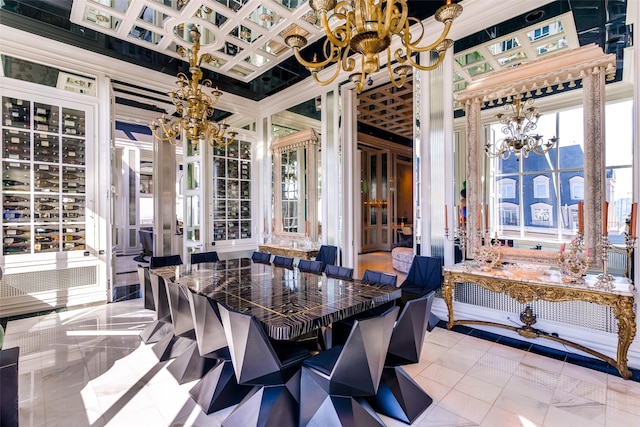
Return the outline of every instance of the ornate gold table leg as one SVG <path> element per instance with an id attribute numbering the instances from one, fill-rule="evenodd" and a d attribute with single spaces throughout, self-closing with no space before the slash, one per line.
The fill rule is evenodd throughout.
<path id="1" fill-rule="evenodd" d="M 627 356 L 628 350 L 636 334 L 636 326 L 635 315 L 633 309 L 634 298 L 630 298 L 618 299 L 613 306 L 614 313 L 618 323 L 618 338 L 617 361 L 617 368 L 621 376 L 626 379 L 631 378 L 632 374 L 627 365 Z"/>
<path id="2" fill-rule="evenodd" d="M 453 327 L 454 322 L 453 299 L 453 293 L 455 285 L 453 280 L 450 275 L 446 274 L 443 285 L 442 290 L 443 297 L 447 306 L 448 312 L 448 319 L 447 328 L 450 329 Z"/>

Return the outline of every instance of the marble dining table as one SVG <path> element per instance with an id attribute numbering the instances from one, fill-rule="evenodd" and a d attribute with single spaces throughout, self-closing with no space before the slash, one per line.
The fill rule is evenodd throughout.
<path id="1" fill-rule="evenodd" d="M 334 278 L 252 262 L 246 258 L 238 258 L 211 263 L 191 264 L 154 268 L 150 272 L 187 287 L 192 291 L 223 304 L 234 310 L 253 315 L 260 321 L 269 337 L 276 340 L 290 340 L 335 322 L 392 301 L 401 297 L 401 289 L 392 286 L 368 283 L 356 279 L 348 280 Z"/>

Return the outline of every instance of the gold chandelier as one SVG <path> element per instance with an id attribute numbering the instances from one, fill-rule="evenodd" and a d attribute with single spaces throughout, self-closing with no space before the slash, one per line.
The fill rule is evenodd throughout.
<path id="1" fill-rule="evenodd" d="M 209 62 L 215 59 L 208 53 L 198 56 L 200 48 L 200 33 L 195 25 L 188 31 L 194 43 L 190 51 L 181 46 L 178 47 L 178 52 L 183 58 L 187 56 L 189 60 L 191 79 L 183 72 L 178 73 L 176 83 L 178 88 L 168 93 L 180 117 L 169 119 L 164 113 L 161 118 L 152 121 L 149 127 L 156 138 L 170 143 L 174 146 L 179 145 L 184 137 L 191 139 L 196 146 L 200 140 L 205 140 L 214 148 L 230 145 L 235 139 L 236 132 L 231 132 L 225 137 L 228 125 L 223 122 L 219 124 L 208 120 L 214 113 L 214 107 L 222 93 L 216 86 L 209 97 L 203 89 L 212 87 L 212 82 L 208 79 L 200 81 L 204 75 L 200 66 L 202 62 Z"/>
<path id="2" fill-rule="evenodd" d="M 394 60 L 398 63 L 392 72 L 390 64 L 387 68 L 390 80 L 396 88 L 402 87 L 413 66 L 425 72 L 437 68 L 442 61 L 448 48 L 453 44 L 452 40 L 446 38 L 454 19 L 462 13 L 463 7 L 457 4 L 452 4 L 450 0 L 436 11 L 435 20 L 444 23 L 444 28 L 439 38 L 430 45 L 420 47 L 424 34 L 424 27 L 419 24 L 420 32 L 414 39 L 410 32 L 410 25 L 421 23 L 417 18 L 409 17 L 407 0 L 315 0 L 309 0 L 310 7 L 320 14 L 322 25 L 327 37 L 324 43 L 324 53 L 325 59 L 319 62 L 315 55 L 312 62 L 305 61 L 300 54 L 300 50 L 308 43 L 304 36 L 297 34 L 290 35 L 285 38 L 285 43 L 294 50 L 295 58 L 309 70 L 316 81 L 322 85 L 328 85 L 336 79 L 341 69 L 347 72 L 355 71 L 348 77 L 355 83 L 357 92 L 362 91 L 370 75 L 380 70 L 380 53 L 386 50 L 389 63 Z M 417 53 L 431 51 L 437 53 L 438 57 L 434 63 L 424 66 L 416 63 L 412 56 Z M 334 74 L 323 82 L 318 78 L 317 73 L 334 62 L 339 62 Z M 392 57 L 390 47 L 393 36 L 399 36 L 403 47 L 394 50 Z M 353 52 L 361 54 L 361 63 L 356 70 L 356 59 L 349 56 Z"/>
<path id="3" fill-rule="evenodd" d="M 503 126 L 502 133 L 508 136 L 498 141 L 495 145 L 489 142 L 485 146 L 485 151 L 490 158 L 502 157 L 505 161 L 513 152 L 517 156 L 527 157 L 531 152 L 540 155 L 544 155 L 555 146 L 558 138 L 554 136 L 545 143 L 542 136 L 531 132 L 536 131 L 538 119 L 541 115 L 533 105 L 535 99 L 529 98 L 523 102 L 520 95 L 516 95 L 511 103 L 505 104 L 504 108 L 508 111 L 509 115 L 500 113 L 495 116 Z"/>

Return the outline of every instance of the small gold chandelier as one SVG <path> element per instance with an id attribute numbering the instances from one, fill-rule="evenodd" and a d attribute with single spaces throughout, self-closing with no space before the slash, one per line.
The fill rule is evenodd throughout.
<path id="1" fill-rule="evenodd" d="M 164 113 L 161 118 L 152 121 L 149 127 L 156 138 L 176 146 L 181 143 L 184 136 L 196 144 L 201 140 L 205 140 L 214 148 L 230 145 L 235 139 L 236 132 L 229 132 L 226 138 L 225 134 L 229 124 L 222 123 L 218 124 L 209 120 L 214 113 L 214 107 L 222 93 L 217 87 L 212 91 L 211 96 L 204 93 L 204 88 L 212 88 L 212 82 L 208 79 L 200 81 L 204 75 L 200 66 L 202 61 L 210 62 L 215 60 L 208 52 L 198 57 L 198 53 L 200 49 L 200 33 L 195 25 L 188 31 L 193 41 L 193 45 L 190 51 L 181 46 L 178 47 L 178 52 L 183 58 L 188 56 L 190 68 L 191 79 L 183 72 L 178 73 L 176 83 L 178 88 L 168 93 L 180 117 L 169 120 Z"/>
<path id="2" fill-rule="evenodd" d="M 400 88 L 413 67 L 426 71 L 436 69 L 443 60 L 447 50 L 453 43 L 451 39 L 446 39 L 454 19 L 462 13 L 463 7 L 450 1 L 436 11 L 435 20 L 444 23 L 444 28 L 439 38 L 428 46 L 419 46 L 424 36 L 424 27 L 420 24 L 420 32 L 414 39 L 410 32 L 410 25 L 421 23 L 417 18 L 408 17 L 408 0 L 314 0 L 309 0 L 310 7 L 320 14 L 322 25 L 327 37 L 324 43 L 324 60 L 319 63 L 315 55 L 312 62 L 305 61 L 300 54 L 300 50 L 308 43 L 304 36 L 297 34 L 290 35 L 285 38 L 285 43 L 294 50 L 295 58 L 309 70 L 318 84 L 327 85 L 336 79 L 341 69 L 349 73 L 356 69 L 356 59 L 349 56 L 353 52 L 361 54 L 361 62 L 358 69 L 348 77 L 355 83 L 357 92 L 362 91 L 370 75 L 380 70 L 380 53 L 386 50 L 389 63 L 394 60 L 398 63 L 393 70 L 388 66 L 389 79 L 395 87 Z M 412 56 L 417 53 L 431 51 L 437 53 L 438 57 L 434 63 L 424 66 L 416 63 Z M 318 78 L 317 73 L 334 62 L 340 62 L 340 66 L 336 66 L 335 73 L 323 82 Z M 394 35 L 401 38 L 402 47 L 394 50 L 392 57 L 390 46 Z"/>
<path id="3" fill-rule="evenodd" d="M 534 153 L 539 155 L 543 155 L 553 148 L 558 140 L 555 136 L 551 138 L 545 143 L 542 136 L 538 134 L 530 133 L 536 130 L 538 120 L 541 115 L 533 105 L 535 99 L 529 98 L 523 102 L 520 95 L 516 95 L 513 99 L 512 103 L 505 104 L 504 108 L 508 111 L 509 115 L 500 113 L 495 116 L 503 126 L 501 130 L 506 137 L 496 142 L 497 144 L 487 143 L 484 148 L 488 156 L 493 158 L 502 157 L 505 161 L 513 152 L 517 156 L 521 156 L 527 158 L 530 153 Z"/>

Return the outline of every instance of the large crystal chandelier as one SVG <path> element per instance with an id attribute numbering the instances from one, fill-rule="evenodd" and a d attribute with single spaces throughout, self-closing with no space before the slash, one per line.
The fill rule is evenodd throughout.
<path id="1" fill-rule="evenodd" d="M 309 70 L 316 81 L 323 86 L 335 81 L 341 70 L 348 72 L 355 71 L 348 77 L 355 83 L 357 92 L 362 91 L 370 75 L 380 70 L 380 53 L 386 50 L 388 62 L 396 61 L 395 67 L 388 66 L 389 79 L 399 89 L 414 67 L 426 71 L 436 69 L 442 61 L 448 48 L 453 44 L 452 40 L 446 38 L 453 22 L 462 12 L 463 7 L 450 1 L 436 11 L 435 20 L 444 23 L 444 28 L 439 38 L 431 44 L 424 46 L 419 46 L 424 36 L 424 28 L 417 18 L 410 17 L 406 0 L 314 0 L 309 0 L 309 5 L 314 11 L 319 12 L 326 39 L 324 43 L 324 59 L 320 62 L 315 56 L 311 62 L 302 58 L 300 51 L 307 43 L 307 38 L 296 33 L 285 37 L 285 43 L 294 50 L 295 58 Z M 416 53 L 434 51 L 438 56 L 434 63 L 426 65 L 418 64 L 413 57 Z M 335 62 L 339 63 L 334 72 L 328 79 L 323 81 L 318 78 L 318 71 Z M 391 53 L 392 36 L 399 36 L 402 46 Z M 414 24 L 419 24 L 419 33 L 412 37 L 410 26 Z M 355 52 L 360 54 L 360 65 L 351 54 Z"/>
<path id="2" fill-rule="evenodd" d="M 178 88 L 171 91 L 169 95 L 179 117 L 168 119 L 164 113 L 161 118 L 153 120 L 149 127 L 156 138 L 170 143 L 175 146 L 181 143 L 184 136 L 196 144 L 201 140 L 205 140 L 213 147 L 227 146 L 233 142 L 237 132 L 230 132 L 225 136 L 228 126 L 224 122 L 219 124 L 208 120 L 214 113 L 214 107 L 222 93 L 217 87 L 208 96 L 203 89 L 213 87 L 210 79 L 201 80 L 204 75 L 200 66 L 202 62 L 210 62 L 214 58 L 208 53 L 198 56 L 200 48 L 200 33 L 196 26 L 192 26 L 189 33 L 193 42 L 193 47 L 189 50 L 181 46 L 178 47 L 178 52 L 183 58 L 188 57 L 189 61 L 191 78 L 182 72 L 178 73 L 176 83 Z"/>
<path id="3" fill-rule="evenodd" d="M 501 157 L 506 160 L 513 152 L 519 157 L 521 156 L 526 158 L 531 153 L 543 155 L 553 148 L 558 140 L 555 136 L 544 142 L 542 136 L 533 132 L 536 130 L 538 120 L 541 115 L 533 105 L 535 99 L 531 98 L 523 101 L 520 95 L 515 95 L 511 103 L 507 103 L 504 107 L 508 114 L 499 113 L 495 116 L 503 126 L 501 130 L 507 136 L 494 144 L 489 142 L 485 146 L 485 151 L 490 158 Z"/>

